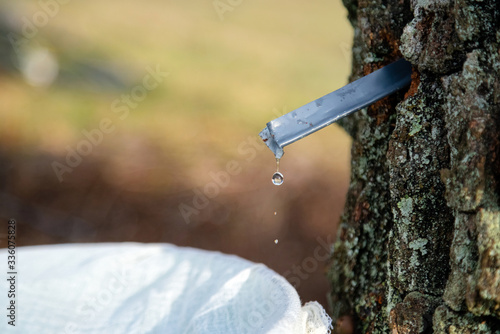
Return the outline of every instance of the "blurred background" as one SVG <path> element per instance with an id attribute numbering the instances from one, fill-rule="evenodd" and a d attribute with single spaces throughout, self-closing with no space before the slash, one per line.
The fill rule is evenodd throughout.
<path id="1" fill-rule="evenodd" d="M 258 140 L 258 134 L 269 121 L 346 84 L 350 68 L 351 31 L 341 0 L 318 0 L 310 2 L 270 1 L 200 1 L 160 0 L 138 1 L 112 0 L 105 1 L 18 0 L 0 2 L 0 219 L 5 222 L 11 218 L 17 220 L 17 245 L 92 242 L 165 242 L 234 254 L 265 264 L 287 278 L 297 289 L 303 301 L 317 300 L 326 306 L 327 281 L 324 274 L 323 246 L 334 240 L 349 180 L 350 138 L 335 124 L 286 148 L 280 168 L 286 179 L 282 186 L 275 186 L 270 182 L 276 166 L 273 154 Z M 0 247 L 6 247 L 6 225 L 0 232 Z"/>

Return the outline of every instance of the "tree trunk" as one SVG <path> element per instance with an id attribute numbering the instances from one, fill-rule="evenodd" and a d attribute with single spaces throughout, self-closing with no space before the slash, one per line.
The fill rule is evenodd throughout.
<path id="1" fill-rule="evenodd" d="M 500 333 L 500 13 L 500 0 L 344 0 L 354 31 L 352 81 L 403 56 L 413 64 L 412 84 L 408 91 L 396 94 L 352 115 L 341 124 L 353 137 L 351 183 L 338 239 L 334 247 L 329 273 L 332 286 L 331 301 L 334 318 L 340 320 L 347 316 L 355 322 L 355 333 Z"/>

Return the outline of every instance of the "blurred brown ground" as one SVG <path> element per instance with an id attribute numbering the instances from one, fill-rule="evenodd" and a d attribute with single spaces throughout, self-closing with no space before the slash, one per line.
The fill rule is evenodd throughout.
<path id="1" fill-rule="evenodd" d="M 264 1 L 245 2 L 220 21 L 211 4 L 153 1 L 146 3 L 90 0 L 66 4 L 39 34 L 59 43 L 43 42 L 61 62 L 61 71 L 75 73 L 75 59 L 103 58 L 121 70 L 130 66 L 132 81 L 115 91 L 90 85 L 90 89 L 62 82 L 46 87 L 31 87 L 18 76 L 0 68 L 0 222 L 14 218 L 18 224 L 17 245 L 104 242 L 165 242 L 234 254 L 265 264 L 295 284 L 303 301 L 317 300 L 326 306 L 327 283 L 323 262 L 314 258 L 315 254 L 324 254 L 323 244 L 334 240 L 349 181 L 349 138 L 335 125 L 289 146 L 279 168 L 285 176 L 285 183 L 278 188 L 269 181 L 275 169 L 274 156 L 261 142 L 252 157 L 237 152 L 240 143 L 255 139 L 266 122 L 346 83 L 349 64 L 346 41 L 352 36 L 342 4 L 325 0 L 309 4 L 297 5 L 282 0 L 271 3 Z M 117 130 L 108 136 L 60 183 L 50 165 L 55 161 L 64 162 L 67 146 L 75 147 L 82 138 L 81 129 L 94 129 L 103 117 L 110 117 L 110 102 L 141 81 L 145 66 L 158 66 L 173 73 L 125 120 L 115 122 Z M 192 205 L 194 195 L 212 181 L 210 174 L 221 172 L 232 159 L 242 168 L 208 205 L 186 222 L 178 209 L 181 204 Z M 19 1 L 27 6 L 26 17 L 40 10 L 35 2 Z M 5 232 L 0 230 L 0 247 L 6 247 Z"/>
<path id="2" fill-rule="evenodd" d="M 172 169 L 167 152 L 160 152 L 151 143 L 141 142 L 127 158 L 139 160 L 134 173 L 118 184 L 110 182 L 107 173 L 119 173 L 103 152 L 102 159 L 88 158 L 77 168 L 66 181 L 59 183 L 50 165 L 55 157 L 35 153 L 15 154 L 2 153 L 0 157 L 0 219 L 4 222 L 13 217 L 18 223 L 17 245 L 28 245 L 87 242 L 164 242 L 239 255 L 250 260 L 263 263 L 285 276 L 296 286 L 303 301 L 317 300 L 326 306 L 327 281 L 324 272 L 324 263 L 317 258 L 317 269 L 309 262 L 302 268 L 303 259 L 314 257 L 315 249 L 319 247 L 321 256 L 326 253 L 317 238 L 327 242 L 333 240 L 339 216 L 342 210 L 347 183 L 346 170 L 337 171 L 327 166 L 287 166 L 288 160 L 284 158 L 281 165 L 286 181 L 280 188 L 272 185 L 269 179 L 273 172 L 274 162 L 270 153 L 263 150 L 259 157 L 247 164 L 240 160 L 242 170 L 219 195 L 211 199 L 208 206 L 190 217 L 190 222 L 186 223 L 179 210 L 180 203 L 191 205 L 195 192 L 183 183 L 183 178 L 175 179 L 170 191 L 152 191 L 148 185 L 149 173 L 183 173 Z M 0 247 L 6 247 L 6 238 L 1 238 Z M 294 265 L 302 269 L 298 274 L 292 271 Z M 196 188 L 203 192 L 203 184 Z"/>

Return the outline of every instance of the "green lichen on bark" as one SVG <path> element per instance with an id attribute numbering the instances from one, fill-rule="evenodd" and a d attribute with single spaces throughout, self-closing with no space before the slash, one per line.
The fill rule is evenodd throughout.
<path id="1" fill-rule="evenodd" d="M 395 120 L 395 106 L 404 96 L 400 93 L 359 112 L 343 122 L 343 126 L 353 137 L 351 183 L 341 229 L 339 241 L 335 244 L 330 277 L 332 284 L 332 303 L 334 315 L 339 316 L 347 314 L 354 315 L 357 319 L 358 330 L 363 331 L 383 332 L 386 327 L 388 314 L 384 309 L 386 303 L 385 299 L 388 237 L 392 226 L 392 216 L 390 202 L 390 179 L 386 154 Z M 356 4 L 355 16 L 356 20 L 353 58 L 353 71 L 351 77 L 352 81 L 395 60 L 399 56 L 394 51 L 396 41 L 394 37 L 395 31 L 402 31 L 403 21 L 408 20 L 409 2 L 401 8 L 398 1 L 376 1 L 347 2 L 348 7 Z M 398 8 L 389 12 L 388 8 Z"/>
<path id="2" fill-rule="evenodd" d="M 498 43 L 491 43 L 483 50 L 475 50 L 469 53 L 461 71 L 443 78 L 443 82 L 448 92 L 446 107 L 448 142 L 452 148 L 450 170 L 443 170 L 442 177 L 446 184 L 446 196 L 448 204 L 455 212 L 455 234 L 452 246 L 451 259 L 452 271 L 447 283 L 444 299 L 449 307 L 456 311 L 468 310 L 477 316 L 486 315 L 500 317 L 500 213 L 498 188 L 500 168 L 499 162 L 500 100 L 500 59 Z"/>
<path id="3" fill-rule="evenodd" d="M 405 97 L 399 93 L 353 115 L 340 123 L 353 137 L 351 182 L 337 242 L 334 247 L 329 273 L 332 284 L 331 300 L 334 317 L 350 314 L 355 320 L 357 333 L 493 333 L 500 332 L 500 120 L 500 1 L 450 0 L 344 0 L 354 31 L 352 81 L 404 55 L 414 66 L 413 83 Z"/>
<path id="4" fill-rule="evenodd" d="M 490 320 L 489 322 L 485 321 L 484 318 L 475 317 L 470 313 L 460 313 L 452 311 L 444 305 L 442 305 L 437 307 L 434 312 L 432 320 L 434 333 L 437 334 L 480 334 L 499 333 L 499 326 Z"/>
<path id="5" fill-rule="evenodd" d="M 416 93 L 399 104 L 396 124 L 387 153 L 389 165 L 390 185 L 394 226 L 390 231 L 389 246 L 389 270 L 390 288 L 394 290 L 388 302 L 390 307 L 394 304 L 395 293 L 403 296 L 412 291 L 419 291 L 434 296 L 442 294 L 445 283 L 442 278 L 447 276 L 449 271 L 448 255 L 450 246 L 453 218 L 444 198 L 444 186 L 440 179 L 440 170 L 449 166 L 449 153 L 444 126 L 442 107 L 443 91 L 431 78 L 421 75 L 421 83 Z M 405 204 L 411 201 L 411 206 Z"/>

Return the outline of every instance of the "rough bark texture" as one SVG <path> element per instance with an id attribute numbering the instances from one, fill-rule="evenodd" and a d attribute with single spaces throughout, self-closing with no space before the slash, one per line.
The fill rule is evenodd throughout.
<path id="1" fill-rule="evenodd" d="M 332 283 L 331 302 L 334 317 L 352 316 L 356 333 L 500 333 L 500 0 L 344 0 L 354 31 L 352 81 L 404 56 L 414 67 L 412 85 L 408 90 L 385 99 L 343 121 L 342 125 L 353 137 L 351 183 L 338 240 L 334 246 L 329 275 Z"/>

